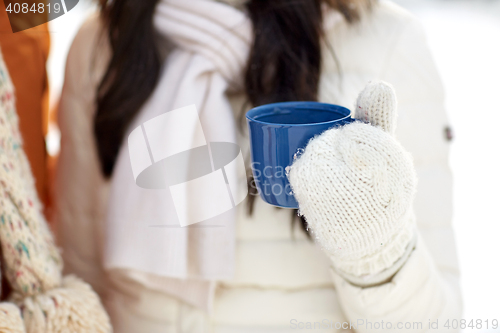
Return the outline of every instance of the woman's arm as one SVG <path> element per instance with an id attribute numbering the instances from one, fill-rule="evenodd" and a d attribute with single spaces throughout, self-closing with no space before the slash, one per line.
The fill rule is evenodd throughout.
<path id="1" fill-rule="evenodd" d="M 67 57 L 64 84 L 58 108 L 58 123 L 61 133 L 61 149 L 58 157 L 55 181 L 54 199 L 56 211 L 57 240 L 62 248 L 66 273 L 76 274 L 92 285 L 100 295 L 106 290 L 100 259 L 100 227 L 96 221 L 100 219 L 100 201 L 102 182 L 93 137 L 93 115 L 95 108 L 95 94 L 107 57 L 107 46 L 99 16 L 93 14 L 81 27 L 74 39 Z"/>
<path id="2" fill-rule="evenodd" d="M 410 18 L 406 28 L 402 30 L 393 51 L 388 58 L 379 78 L 391 83 L 395 89 L 398 99 L 398 118 L 396 136 L 406 150 L 412 154 L 417 175 L 418 183 L 414 206 L 418 230 L 416 246 L 397 274 L 388 282 L 369 288 L 353 285 L 337 274 L 333 273 L 337 289 L 346 315 L 352 320 L 404 322 L 422 322 L 422 328 L 415 331 L 437 331 L 429 328 L 429 320 L 434 323 L 438 320 L 439 329 L 443 331 L 447 320 L 460 319 L 462 308 L 459 281 L 459 270 L 451 218 L 452 214 L 452 177 L 448 162 L 449 149 L 448 122 L 444 106 L 444 97 L 442 85 L 424 36 L 423 29 L 417 21 Z M 372 282 L 382 281 L 387 274 L 382 273 L 373 277 Z M 357 331 L 370 331 L 368 326 L 360 326 Z M 367 279 L 366 284 L 372 283 Z"/>
<path id="3" fill-rule="evenodd" d="M 382 321 L 392 327 L 412 331 L 436 331 L 436 319 L 439 330 L 450 331 L 444 327 L 447 320 L 460 319 L 461 307 L 458 267 L 451 220 L 451 175 L 448 165 L 448 143 L 446 139 L 447 120 L 443 105 L 442 87 L 420 26 L 412 17 L 408 17 L 378 76 L 373 78 L 388 81 L 394 86 L 399 101 L 397 129 L 394 137 L 391 123 L 394 119 L 393 94 L 382 85 L 369 85 L 358 100 L 357 116 L 384 130 L 385 135 L 362 124 L 346 126 L 345 130 L 331 130 L 311 142 L 302 156 L 292 167 L 290 179 L 303 213 L 320 243 L 332 259 L 334 280 L 343 309 L 356 331 L 364 332 L 381 329 Z M 418 182 L 415 199 L 409 194 L 415 185 L 412 180 L 412 164 L 401 150 L 397 141 L 412 155 Z M 415 226 L 411 212 L 412 205 L 416 218 Z"/>

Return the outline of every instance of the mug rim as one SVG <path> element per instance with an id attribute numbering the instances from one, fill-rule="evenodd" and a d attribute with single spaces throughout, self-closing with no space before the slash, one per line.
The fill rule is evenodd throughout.
<path id="1" fill-rule="evenodd" d="M 266 104 L 253 108 L 248 111 L 245 116 L 247 121 L 266 125 L 273 126 L 284 127 L 282 126 L 299 127 L 321 125 L 330 123 L 334 123 L 345 120 L 351 117 L 351 110 L 341 105 L 333 104 L 311 101 L 293 101 L 291 102 L 282 102 Z M 259 111 L 263 109 L 267 109 L 275 107 L 291 107 L 294 106 L 298 106 L 311 108 L 319 110 L 331 111 L 336 110 L 345 111 L 346 115 L 342 118 L 326 121 L 314 123 L 298 124 L 277 123 L 273 122 L 268 122 L 260 120 L 255 119 L 252 114 Z"/>

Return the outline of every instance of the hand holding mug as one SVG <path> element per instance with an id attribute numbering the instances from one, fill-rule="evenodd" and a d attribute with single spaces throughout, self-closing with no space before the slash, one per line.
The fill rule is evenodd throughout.
<path id="1" fill-rule="evenodd" d="M 314 138 L 308 143 L 302 156 L 295 161 L 290 169 L 289 178 L 296 199 L 316 240 L 330 257 L 337 270 L 350 276 L 361 277 L 379 273 L 393 266 L 403 255 L 414 238 L 414 218 L 412 206 L 417 181 L 411 156 L 394 137 L 396 118 L 396 97 L 392 87 L 381 81 L 368 84 L 358 97 L 355 114 L 357 121 L 338 128 L 333 128 Z"/>

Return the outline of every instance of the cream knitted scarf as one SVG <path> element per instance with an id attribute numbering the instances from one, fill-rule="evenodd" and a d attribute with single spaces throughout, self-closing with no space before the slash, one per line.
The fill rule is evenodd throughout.
<path id="1" fill-rule="evenodd" d="M 231 279 L 234 269 L 234 232 L 235 208 L 223 214 L 188 227 L 180 227 L 180 218 L 169 189 L 146 189 L 138 187 L 134 178 L 134 167 L 127 144 L 123 144 L 112 177 L 105 235 L 104 265 L 106 269 L 125 269 L 148 285 L 157 287 L 190 303 L 204 307 L 209 304 L 214 280 Z M 252 36 L 250 22 L 244 13 L 228 5 L 208 0 L 162 0 L 157 7 L 154 20 L 157 30 L 177 47 L 168 55 L 157 87 L 129 129 L 129 133 L 151 119 L 174 110 L 194 104 L 197 109 L 206 142 L 227 142 L 236 143 L 236 128 L 232 111 L 226 95 L 229 90 L 241 91 L 243 87 L 242 77 Z M 170 122 L 160 129 L 162 142 L 170 144 L 179 140 L 178 124 Z M 189 207 L 188 215 L 205 207 Z M 156 143 L 149 141 L 151 151 Z M 187 192 L 187 201 L 193 193 Z"/>

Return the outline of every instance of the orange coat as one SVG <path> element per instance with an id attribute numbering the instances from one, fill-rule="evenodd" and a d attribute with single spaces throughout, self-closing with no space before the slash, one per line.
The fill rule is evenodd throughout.
<path id="1" fill-rule="evenodd" d="M 45 137 L 47 126 L 48 100 L 48 83 L 46 67 L 50 44 L 50 37 L 46 23 L 33 28 L 15 33 L 13 34 L 5 8 L 4 2 L 0 0 L 0 47 L 15 88 L 17 110 L 20 121 L 20 129 L 24 142 L 24 148 L 29 160 L 35 178 L 37 192 L 42 202 L 46 204 L 48 196 L 47 183 L 47 155 L 45 145 Z M 16 17 L 14 24 L 20 29 L 46 21 L 43 15 L 27 13 Z M 24 2 L 30 3 L 35 1 L 29 0 Z"/>

